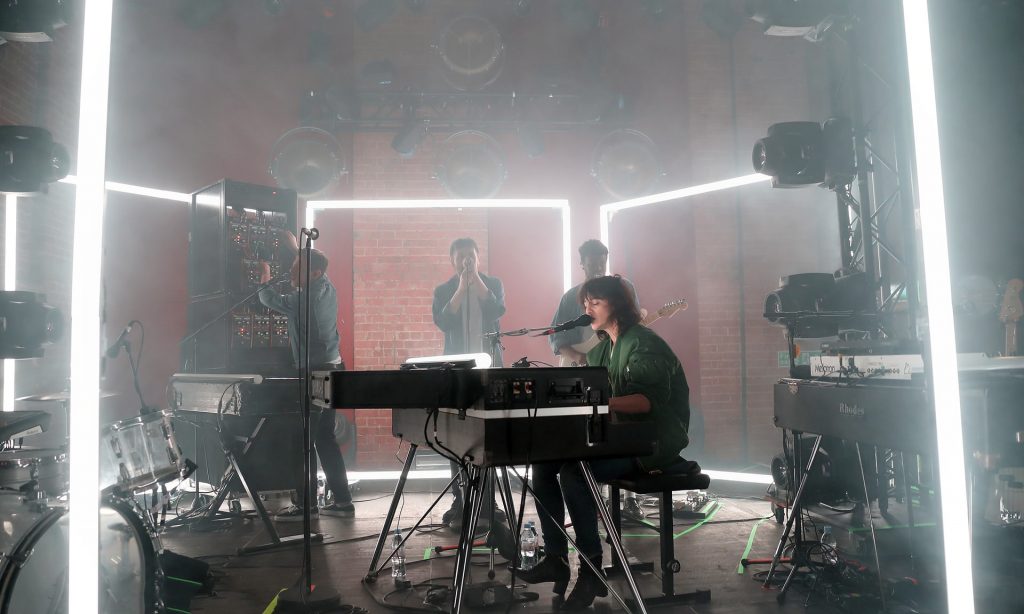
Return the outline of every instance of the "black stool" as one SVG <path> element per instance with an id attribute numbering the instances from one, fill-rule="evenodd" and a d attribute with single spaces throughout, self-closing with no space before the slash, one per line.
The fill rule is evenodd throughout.
<path id="1" fill-rule="evenodd" d="M 660 520 L 660 566 L 662 573 L 662 596 L 643 599 L 646 605 L 658 605 L 674 603 L 708 603 L 711 598 L 710 590 L 698 590 L 690 593 L 676 594 L 674 588 L 674 576 L 682 569 L 674 554 L 672 492 L 683 490 L 707 490 L 711 478 L 702 472 L 697 462 L 681 460 L 656 474 L 639 473 L 608 481 L 612 506 L 612 519 L 617 531 L 621 534 L 620 490 L 626 490 L 641 494 L 657 494 L 659 498 Z M 629 563 L 617 560 L 613 552 L 613 566 L 621 570 L 621 566 Z M 653 564 L 641 564 L 641 568 L 653 571 Z"/>

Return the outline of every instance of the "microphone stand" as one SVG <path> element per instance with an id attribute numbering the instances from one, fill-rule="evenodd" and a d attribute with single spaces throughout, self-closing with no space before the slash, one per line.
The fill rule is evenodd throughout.
<path id="1" fill-rule="evenodd" d="M 192 341 L 192 350 L 191 363 L 192 371 L 188 367 L 188 361 L 186 360 L 183 366 L 183 372 L 190 373 L 195 373 L 197 359 L 198 345 L 198 336 L 223 318 L 255 297 L 264 289 L 285 280 L 286 276 L 282 275 L 267 282 L 262 283 L 252 292 L 226 309 L 194 331 L 190 333 L 179 341 L 179 347 L 183 347 L 187 342 Z"/>
<path id="2" fill-rule="evenodd" d="M 482 336 L 490 340 L 491 344 L 491 348 L 490 353 L 492 361 L 492 366 L 498 366 L 498 349 L 504 350 L 505 348 L 501 343 L 501 338 L 507 336 L 524 336 L 529 334 L 542 332 L 547 330 L 551 327 L 545 327 L 541 328 L 523 328 L 507 331 L 500 331 L 484 333 Z"/>
<path id="3" fill-rule="evenodd" d="M 303 279 L 302 267 L 300 264 L 299 285 L 303 295 L 305 319 L 302 321 L 303 353 L 299 380 L 302 387 L 301 402 L 303 433 L 303 565 L 299 588 L 290 587 L 279 595 L 277 609 L 282 612 L 305 612 L 313 613 L 328 612 L 340 607 L 340 596 L 336 591 L 325 585 L 314 585 L 312 578 L 311 549 L 311 501 L 310 482 L 312 461 L 311 456 L 311 432 L 310 423 L 311 415 L 309 386 L 309 322 L 311 309 L 310 284 L 311 244 L 319 235 L 317 228 L 307 229 L 303 228 L 300 233 L 307 237 L 305 249 L 305 284 L 301 283 Z"/>

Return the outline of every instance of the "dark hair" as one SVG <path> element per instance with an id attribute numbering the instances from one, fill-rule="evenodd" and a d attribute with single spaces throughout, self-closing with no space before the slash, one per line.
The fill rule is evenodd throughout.
<path id="1" fill-rule="evenodd" d="M 600 241 L 596 239 L 590 239 L 581 244 L 578 249 L 581 261 L 588 256 L 608 256 L 608 248 Z"/>
<path id="2" fill-rule="evenodd" d="M 456 251 L 470 246 L 475 252 L 479 252 L 479 249 L 476 243 L 472 238 L 465 237 L 463 238 L 458 238 L 451 243 L 449 252 L 451 259 Z"/>
<path id="3" fill-rule="evenodd" d="M 324 253 L 317 249 L 312 249 L 310 252 L 310 271 L 321 271 L 325 273 L 327 269 L 329 261 Z M 300 250 L 299 256 L 302 261 L 305 262 L 305 254 Z"/>
<path id="4" fill-rule="evenodd" d="M 611 316 L 617 324 L 621 333 L 641 322 L 642 318 L 633 290 L 619 275 L 596 277 L 586 281 L 579 288 L 577 299 L 582 306 L 587 298 L 607 300 L 611 309 Z"/>

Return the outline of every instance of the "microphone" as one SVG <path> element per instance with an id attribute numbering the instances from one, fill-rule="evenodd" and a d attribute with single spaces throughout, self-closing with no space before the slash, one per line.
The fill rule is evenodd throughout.
<path id="1" fill-rule="evenodd" d="M 302 228 L 300 232 L 301 235 L 308 236 L 312 240 L 317 240 L 319 237 L 319 230 L 316 228 L 309 228 L 311 229 Z"/>
<path id="2" fill-rule="evenodd" d="M 582 314 L 576 319 L 562 323 L 554 327 L 548 329 L 540 333 L 540 336 L 547 336 L 552 334 L 569 330 L 574 328 L 591 324 L 594 318 L 586 314 Z"/>
<path id="3" fill-rule="evenodd" d="M 106 357 L 110 359 L 116 358 L 120 352 L 121 348 L 124 344 L 128 335 L 134 327 L 130 324 L 124 328 L 114 343 L 108 347 L 108 348 L 105 352 Z"/>

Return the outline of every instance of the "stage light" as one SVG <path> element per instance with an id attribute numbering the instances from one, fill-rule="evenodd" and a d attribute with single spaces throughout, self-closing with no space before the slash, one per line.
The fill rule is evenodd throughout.
<path id="1" fill-rule="evenodd" d="M 487 134 L 473 130 L 465 130 L 449 136 L 442 147 L 441 160 L 435 176 L 453 198 L 480 199 L 491 198 L 498 193 L 507 175 L 505 164 L 499 145 Z"/>
<path id="2" fill-rule="evenodd" d="M 9 359 L 40 358 L 44 355 L 43 347 L 59 340 L 63 333 L 63 316 L 58 310 L 45 303 L 45 296 L 31 292 L 17 291 L 0 291 L 0 358 Z"/>
<path id="3" fill-rule="evenodd" d="M 52 41 L 52 35 L 54 30 L 67 24 L 70 20 L 69 0 L 33 0 L 28 2 L 8 1 L 0 3 L 0 45 L 5 39 L 14 42 L 23 42 L 27 43 Z"/>
<path id="4" fill-rule="evenodd" d="M 825 180 L 824 158 L 822 148 L 821 128 L 817 122 L 784 122 L 770 126 L 766 137 L 756 141 L 752 153 L 753 168 L 756 172 L 772 176 L 772 187 L 796 187 L 816 184 Z"/>
<path id="5" fill-rule="evenodd" d="M 637 197 L 651 193 L 664 174 L 657 148 L 648 136 L 636 130 L 625 129 L 614 131 L 604 136 L 596 147 L 591 169 L 591 174 L 603 190 L 612 198 L 621 200 Z"/>
<path id="6" fill-rule="evenodd" d="M 748 15 L 754 20 L 764 25 L 764 33 L 771 36 L 794 37 L 802 37 L 812 41 L 817 41 L 839 20 L 846 14 L 843 0 L 823 0 L 805 1 L 797 0 L 748 0 L 746 7 Z"/>
<path id="7" fill-rule="evenodd" d="M 269 172 L 274 178 L 278 186 L 295 191 L 302 198 L 314 198 L 327 194 L 336 186 L 341 176 L 348 172 L 340 145 L 332 135 L 318 128 L 308 127 L 301 127 L 290 130 L 280 137 L 273 147 Z"/>
<path id="8" fill-rule="evenodd" d="M 391 143 L 391 147 L 403 157 L 411 157 L 415 152 L 418 147 L 425 139 L 428 132 L 428 128 L 426 122 L 413 119 L 406 122 L 400 130 L 395 135 Z"/>
<path id="9" fill-rule="evenodd" d="M 70 161 L 68 153 L 64 146 L 54 142 L 49 132 L 42 128 L 27 126 L 9 126 L 0 126 L 0 192 L 15 194 L 29 194 L 40 191 L 47 184 L 65 177 L 69 171 Z"/>
<path id="10" fill-rule="evenodd" d="M 856 175 L 852 122 L 845 118 L 830 118 L 822 126 L 814 122 L 803 121 L 778 123 L 769 127 L 766 137 L 758 140 L 752 149 L 752 163 L 755 171 L 772 177 L 772 187 L 787 188 L 818 184 L 831 189 L 851 183 Z"/>

